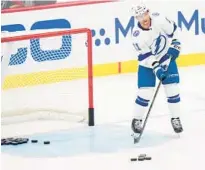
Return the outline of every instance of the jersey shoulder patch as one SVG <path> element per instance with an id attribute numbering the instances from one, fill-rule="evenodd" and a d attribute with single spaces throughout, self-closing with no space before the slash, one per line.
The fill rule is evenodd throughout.
<path id="1" fill-rule="evenodd" d="M 140 35 L 140 31 L 138 30 L 134 30 L 132 34 L 133 37 L 136 37 Z"/>
<path id="2" fill-rule="evenodd" d="M 152 15 L 153 16 L 155 17 L 160 16 L 160 13 L 156 12 L 153 12 Z"/>

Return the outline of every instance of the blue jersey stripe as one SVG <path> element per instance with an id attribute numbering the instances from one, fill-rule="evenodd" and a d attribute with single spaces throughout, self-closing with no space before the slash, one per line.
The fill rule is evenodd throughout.
<path id="1" fill-rule="evenodd" d="M 149 53 L 141 54 L 138 56 L 138 61 L 141 61 L 151 56 L 152 54 L 152 52 L 147 52 Z"/>
<path id="2" fill-rule="evenodd" d="M 166 35 L 170 38 L 172 38 L 173 37 L 175 30 L 176 32 L 177 26 L 174 22 L 173 26 L 174 24 L 174 29 L 172 33 L 172 34 L 169 35 L 169 34 Z"/>

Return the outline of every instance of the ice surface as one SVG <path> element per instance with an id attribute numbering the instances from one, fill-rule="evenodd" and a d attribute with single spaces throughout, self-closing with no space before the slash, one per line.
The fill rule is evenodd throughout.
<path id="1" fill-rule="evenodd" d="M 20 124 L 2 126 L 2 137 L 17 135 L 25 136 L 31 139 L 39 139 L 39 144 L 29 144 L 18 146 L 2 146 L 2 170 L 10 170 L 14 169 L 19 170 L 40 170 L 44 169 L 55 170 L 117 170 L 191 170 L 197 169 L 202 170 L 205 166 L 205 158 L 204 154 L 205 148 L 205 75 L 205 66 L 180 68 L 181 82 L 181 96 L 182 102 L 181 107 L 184 130 L 183 134 L 179 137 L 173 132 L 170 121 L 170 117 L 163 89 L 161 89 L 149 119 L 143 136 L 139 144 L 134 145 L 131 135 L 130 122 L 132 115 L 132 108 L 136 93 L 136 85 L 137 77 L 133 74 L 125 74 L 114 76 L 95 78 L 94 83 L 96 127 L 88 127 L 84 124 L 72 124 L 65 121 L 39 121 L 27 122 Z M 130 162 L 130 157 L 137 157 L 140 153 L 145 153 L 152 157 L 152 161 L 136 162 Z M 45 140 L 50 140 L 51 144 L 46 146 L 41 143 Z"/>

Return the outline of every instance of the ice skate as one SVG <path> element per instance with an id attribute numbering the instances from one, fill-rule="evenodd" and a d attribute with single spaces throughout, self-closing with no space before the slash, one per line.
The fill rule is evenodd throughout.
<path id="1" fill-rule="evenodd" d="M 132 125 L 131 126 L 134 133 L 141 133 L 142 127 L 142 120 L 136 119 L 134 118 L 132 121 Z"/>
<path id="2" fill-rule="evenodd" d="M 141 133 L 142 129 L 142 120 L 136 119 L 134 118 L 132 121 L 132 122 L 131 126 L 134 133 L 133 132 L 132 136 L 134 139 L 134 143 L 138 143 L 138 139 Z"/>
<path id="3" fill-rule="evenodd" d="M 177 133 L 181 133 L 183 130 L 181 122 L 179 118 L 172 118 L 171 121 L 172 126 L 175 132 Z"/>

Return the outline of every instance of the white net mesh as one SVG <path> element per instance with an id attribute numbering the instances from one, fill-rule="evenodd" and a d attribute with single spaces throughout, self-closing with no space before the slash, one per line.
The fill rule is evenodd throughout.
<path id="1" fill-rule="evenodd" d="M 50 36 L 41 39 L 41 34 L 33 39 L 32 34 L 29 39 L 4 42 L 2 48 L 2 78 L 3 76 L 2 83 L 3 87 L 2 96 L 2 124 L 5 124 L 38 119 L 45 119 L 47 120 L 52 119 L 82 122 L 88 119 L 88 78 L 87 80 L 88 72 L 88 56 L 88 47 L 84 44 L 87 40 L 87 33 L 72 35 L 72 30 L 71 33 L 57 36 L 53 31 Z M 12 35 L 14 39 L 16 37 Z"/>

